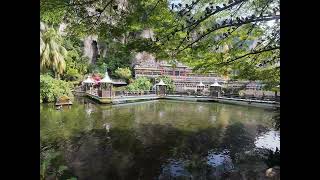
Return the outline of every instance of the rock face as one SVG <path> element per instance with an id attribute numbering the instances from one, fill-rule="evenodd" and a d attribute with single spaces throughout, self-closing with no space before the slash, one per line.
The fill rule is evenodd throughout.
<path id="1" fill-rule="evenodd" d="M 135 65 L 146 64 L 149 68 L 149 66 L 151 67 L 156 66 L 156 61 L 155 57 L 151 54 L 146 52 L 138 52 L 137 54 L 136 52 L 134 59 L 133 57 L 132 66 L 133 68 Z"/>
<path id="2" fill-rule="evenodd" d="M 98 58 L 101 57 L 105 57 L 107 54 L 107 48 L 106 44 L 98 41 L 98 36 L 96 35 L 92 35 L 88 36 L 83 39 L 84 47 L 83 51 L 85 56 L 89 58 L 89 63 L 96 63 Z M 146 52 L 140 52 L 138 53 L 137 53 L 135 58 L 134 58 L 132 66 L 134 66 L 135 62 L 146 61 L 150 59 L 155 61 L 155 58 L 150 54 Z M 151 29 L 146 29 L 136 35 L 147 39 L 155 40 L 154 33 Z M 119 4 L 118 8 L 122 8 L 126 7 L 126 1 L 124 0 L 119 0 Z M 122 41 L 123 44 L 125 40 L 125 38 L 124 37 Z M 62 29 L 66 26 L 61 26 L 60 29 Z"/>
<path id="3" fill-rule="evenodd" d="M 105 57 L 107 53 L 107 48 L 106 44 L 98 41 L 98 36 L 94 35 L 92 35 L 87 37 L 83 39 L 84 46 L 84 50 L 83 48 L 84 56 L 85 56 L 89 58 L 89 63 L 91 63 L 95 64 L 97 61 L 99 57 Z"/>
<path id="4" fill-rule="evenodd" d="M 89 36 L 85 38 L 83 44 L 84 42 L 84 47 L 83 52 L 84 50 L 84 56 L 88 57 L 89 58 L 89 62 L 91 63 L 95 63 L 97 59 L 99 53 L 98 52 L 98 48 L 97 41 L 98 37 L 94 35 L 90 35 L 92 36 Z"/>
<path id="5" fill-rule="evenodd" d="M 97 61 L 97 60 L 99 53 L 97 41 L 93 40 L 92 43 L 92 54 L 91 63 L 95 64 Z"/>

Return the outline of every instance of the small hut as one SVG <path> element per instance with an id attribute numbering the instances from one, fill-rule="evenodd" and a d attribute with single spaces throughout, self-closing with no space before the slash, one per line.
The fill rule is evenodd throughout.
<path id="1" fill-rule="evenodd" d="M 105 77 L 99 81 L 100 85 L 98 91 L 98 96 L 100 97 L 104 97 L 111 98 L 113 95 L 112 90 L 113 82 L 110 78 L 107 71 L 105 73 Z"/>
<path id="2" fill-rule="evenodd" d="M 202 82 L 201 80 L 200 83 L 196 86 L 197 94 L 199 94 L 199 95 L 203 93 L 205 86 Z"/>
<path id="3" fill-rule="evenodd" d="M 94 82 L 93 88 L 94 87 L 95 88 L 99 88 L 100 84 L 101 78 L 98 74 L 94 74 L 93 73 L 92 78 Z"/>
<path id="4" fill-rule="evenodd" d="M 164 83 L 162 79 L 161 79 L 159 83 L 156 84 L 156 91 L 157 95 L 164 96 L 166 95 L 166 86 L 168 86 Z"/>
<path id="5" fill-rule="evenodd" d="M 95 82 L 94 82 L 90 76 L 88 76 L 86 80 L 83 81 L 85 92 L 90 91 L 91 93 L 91 90 Z"/>
<path id="6" fill-rule="evenodd" d="M 215 83 L 210 85 L 210 95 L 213 97 L 220 97 L 222 89 L 222 87 L 216 80 Z"/>

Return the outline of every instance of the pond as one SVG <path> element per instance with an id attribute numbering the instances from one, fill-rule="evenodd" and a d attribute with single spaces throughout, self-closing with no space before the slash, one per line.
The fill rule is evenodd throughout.
<path id="1" fill-rule="evenodd" d="M 61 110 L 56 110 L 52 104 L 41 104 L 40 109 L 41 115 L 41 148 L 41 175 L 43 179 L 49 179 L 56 176 L 60 179 L 67 179 L 73 177 L 82 180 L 91 179 L 95 180 L 116 179 L 222 179 L 233 176 L 259 179 L 268 167 L 265 162 L 266 152 L 275 151 L 276 148 L 280 149 L 280 133 L 273 128 L 272 117 L 276 114 L 271 110 L 246 106 L 212 103 L 161 100 L 111 106 L 96 104 L 85 98 L 78 97 L 70 108 L 65 107 Z"/>

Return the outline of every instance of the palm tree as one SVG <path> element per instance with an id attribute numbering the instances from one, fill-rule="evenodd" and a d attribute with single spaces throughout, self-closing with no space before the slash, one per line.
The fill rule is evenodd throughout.
<path id="1" fill-rule="evenodd" d="M 66 49 L 62 46 L 62 38 L 54 28 L 49 28 L 45 27 L 47 28 L 42 28 L 42 30 L 40 30 L 40 70 L 43 71 L 50 69 L 55 73 L 55 77 L 58 78 L 62 75 L 66 67 L 66 64 L 64 58 L 65 57 L 67 53 Z"/>

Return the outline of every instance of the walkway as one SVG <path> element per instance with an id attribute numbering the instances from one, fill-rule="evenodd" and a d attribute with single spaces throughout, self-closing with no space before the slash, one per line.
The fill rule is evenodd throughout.
<path id="1" fill-rule="evenodd" d="M 248 99 L 232 98 L 222 97 L 216 98 L 205 96 L 198 96 L 176 95 L 169 95 L 161 97 L 155 94 L 141 95 L 131 96 L 133 95 L 127 96 L 116 96 L 112 98 L 102 98 L 92 94 L 86 93 L 86 95 L 95 100 L 101 103 L 106 104 L 119 104 L 136 102 L 143 101 L 147 101 L 161 99 L 176 100 L 187 101 L 208 102 L 217 102 L 230 104 L 245 105 L 258 107 L 275 108 L 280 107 L 280 103 L 278 102 L 272 101 L 254 100 Z"/>

